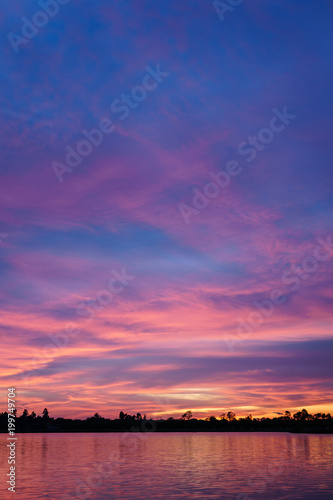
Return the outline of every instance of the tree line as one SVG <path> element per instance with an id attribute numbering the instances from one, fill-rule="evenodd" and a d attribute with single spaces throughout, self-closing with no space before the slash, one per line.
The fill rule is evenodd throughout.
<path id="1" fill-rule="evenodd" d="M 16 424 L 16 432 L 132 432 L 149 432 L 153 431 L 164 432 L 218 432 L 247 431 L 304 432 L 333 433 L 333 419 L 330 413 L 322 413 L 310 414 L 305 408 L 292 415 L 290 411 L 286 411 L 278 416 L 271 418 L 264 417 L 260 418 L 249 416 L 236 418 L 236 413 L 232 411 L 221 413 L 218 417 L 212 415 L 203 419 L 194 418 L 191 410 L 187 411 L 178 418 L 171 417 L 164 419 L 147 419 L 146 414 L 137 413 L 133 415 L 120 411 L 118 418 L 112 419 L 102 417 L 99 413 L 85 419 L 55 418 L 51 417 L 46 407 L 40 416 L 33 411 L 29 414 L 28 410 L 24 409 L 22 415 L 18 416 L 15 410 Z M 7 425 L 8 415 L 6 411 L 0 414 L 0 432 L 7 432 Z"/>

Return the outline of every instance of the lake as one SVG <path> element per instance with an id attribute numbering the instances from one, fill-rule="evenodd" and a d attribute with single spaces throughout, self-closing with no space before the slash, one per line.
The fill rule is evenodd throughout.
<path id="1" fill-rule="evenodd" d="M 286 499 L 295 500 L 302 499 L 317 500 L 333 498 L 333 435 L 320 435 L 272 433 L 151 433 L 40 434 L 17 434 L 16 459 L 16 495 L 7 491 L 4 478 L 9 471 L 8 461 L 7 434 L 0 434 L 1 456 L 1 498 L 68 500 L 73 499 L 113 500 L 188 499 L 265 500 Z"/>

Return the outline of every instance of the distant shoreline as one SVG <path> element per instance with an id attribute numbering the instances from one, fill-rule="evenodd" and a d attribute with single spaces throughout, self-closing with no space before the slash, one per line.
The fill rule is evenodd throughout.
<path id="1" fill-rule="evenodd" d="M 188 411 L 180 418 L 176 419 L 172 417 L 165 419 L 148 419 L 140 413 L 130 415 L 121 411 L 118 418 L 114 419 L 105 418 L 96 413 L 91 417 L 84 419 L 56 418 L 50 417 L 46 407 L 41 416 L 33 412 L 29 415 L 28 410 L 24 410 L 21 416 L 5 412 L 0 414 L 0 433 L 7 433 L 11 436 L 22 433 L 128 433 L 132 432 L 139 433 L 155 432 L 166 433 L 171 432 L 182 433 L 191 432 L 195 433 L 202 432 L 208 433 L 215 432 L 272 432 L 276 433 L 281 432 L 295 434 L 299 433 L 318 434 L 333 434 L 333 419 L 330 413 L 320 413 L 313 415 L 309 414 L 306 409 L 296 413 L 292 416 L 288 410 L 282 416 L 270 418 L 253 418 L 250 414 L 245 418 L 241 417 L 237 419 L 235 413 L 231 411 L 226 414 L 221 414 L 219 419 L 213 415 L 205 419 L 199 419 L 193 418 L 192 412 Z"/>

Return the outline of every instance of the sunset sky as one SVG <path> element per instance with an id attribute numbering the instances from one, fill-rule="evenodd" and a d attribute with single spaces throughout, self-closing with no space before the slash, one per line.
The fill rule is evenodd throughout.
<path id="1" fill-rule="evenodd" d="M 332 4 L 328 1 L 244 1 L 219 16 L 211 0 L 176 1 L 130 0 L 71 0 L 61 5 L 44 26 L 32 31 L 22 18 L 30 21 L 41 8 L 36 1 L 14 0 L 2 4 L 1 107 L 1 209 L 0 232 L 1 283 L 1 385 L 4 398 L 8 387 L 16 387 L 19 414 L 24 408 L 39 413 L 47 406 L 51 416 L 86 417 L 96 412 L 113 419 L 121 411 L 174 418 L 191 409 L 196 418 L 233 410 L 239 415 L 273 415 L 286 410 L 333 411 L 333 342 L 332 113 Z M 104 131 L 89 136 L 95 145 L 79 142 L 100 126 Z M 219 178 L 222 185 L 206 185 L 223 170 Z"/>

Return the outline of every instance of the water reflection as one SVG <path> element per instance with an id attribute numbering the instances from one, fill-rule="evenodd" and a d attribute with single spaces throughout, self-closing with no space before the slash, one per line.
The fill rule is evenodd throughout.
<path id="1" fill-rule="evenodd" d="M 38 499 L 67 500 L 76 498 L 96 500 L 113 499 L 125 500 L 156 499 L 224 499 L 229 500 L 271 499 L 316 500 L 333 499 L 333 435 L 298 435 L 275 433 L 174 433 L 160 434 L 155 433 L 101 434 L 18 434 L 17 459 L 17 497 L 27 500 Z M 4 477 L 7 467 L 6 435 L 1 435 L 1 469 Z M 11 493 L 6 493 L 0 498 L 12 498 Z"/>

